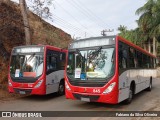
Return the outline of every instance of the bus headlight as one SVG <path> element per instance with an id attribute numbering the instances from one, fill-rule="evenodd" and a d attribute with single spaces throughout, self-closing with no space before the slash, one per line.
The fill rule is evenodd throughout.
<path id="1" fill-rule="evenodd" d="M 37 88 L 42 84 L 43 80 L 40 80 L 36 85 L 34 88 Z"/>
<path id="2" fill-rule="evenodd" d="M 70 91 L 71 90 L 67 82 L 65 82 L 65 85 L 66 89 Z"/>
<path id="3" fill-rule="evenodd" d="M 103 94 L 106 94 L 111 92 L 116 84 L 116 82 L 114 82 L 110 84 L 106 90 L 104 90 Z"/>
<path id="4" fill-rule="evenodd" d="M 8 84 L 11 88 L 12 84 L 9 79 Z"/>

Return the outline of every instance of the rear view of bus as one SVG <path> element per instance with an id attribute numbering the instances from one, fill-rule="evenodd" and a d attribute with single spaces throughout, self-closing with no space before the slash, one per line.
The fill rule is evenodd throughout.
<path id="1" fill-rule="evenodd" d="M 21 46 L 13 48 L 10 61 L 10 65 L 8 77 L 8 88 L 10 93 L 28 94 L 32 94 L 43 95 L 58 92 L 61 94 L 64 93 L 64 69 L 65 57 L 66 51 L 61 50 L 60 48 L 56 48 L 51 46 L 39 45 L 33 45 L 29 46 Z"/>
<path id="2" fill-rule="evenodd" d="M 83 101 L 92 102 L 97 102 L 110 103 L 114 104 L 118 102 L 118 67 L 117 62 L 116 62 L 118 57 L 116 57 L 118 52 L 116 48 L 116 36 L 106 36 L 102 37 L 97 37 L 74 41 L 70 46 L 68 52 L 68 58 L 66 72 L 65 78 L 66 82 L 65 81 L 66 93 L 66 98 L 71 99 L 78 99 Z"/>

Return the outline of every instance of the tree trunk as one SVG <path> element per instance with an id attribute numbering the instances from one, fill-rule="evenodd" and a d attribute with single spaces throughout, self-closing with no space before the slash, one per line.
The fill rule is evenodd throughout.
<path id="1" fill-rule="evenodd" d="M 146 44 L 144 42 L 143 46 L 144 50 L 147 50 Z"/>
<path id="2" fill-rule="evenodd" d="M 25 39 L 26 45 L 30 45 L 31 43 L 30 31 L 29 27 L 29 23 L 27 15 L 27 11 L 26 7 L 27 9 L 25 0 L 19 0 L 21 12 L 23 19 L 25 34 Z"/>
<path id="3" fill-rule="evenodd" d="M 151 53 L 151 45 L 150 40 L 149 38 L 148 45 L 148 52 Z"/>
<path id="4" fill-rule="evenodd" d="M 157 56 L 156 55 L 156 38 L 154 36 L 153 41 L 153 55 Z"/>

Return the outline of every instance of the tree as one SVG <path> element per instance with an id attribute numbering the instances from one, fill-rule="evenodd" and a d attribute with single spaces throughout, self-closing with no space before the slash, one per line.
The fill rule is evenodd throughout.
<path id="1" fill-rule="evenodd" d="M 33 0 L 33 5 L 31 6 L 33 10 L 33 12 L 34 12 L 39 16 L 42 18 L 47 18 L 45 19 L 50 18 L 51 20 L 52 13 L 51 15 L 50 10 L 48 6 L 51 5 L 53 0 Z M 27 13 L 27 8 L 26 1 L 24 0 L 19 0 L 21 12 L 23 19 L 25 33 L 25 37 L 26 45 L 30 45 L 31 43 L 31 37 L 30 33 L 29 24 Z"/>
<path id="2" fill-rule="evenodd" d="M 151 52 L 152 45 L 150 44 L 153 44 L 153 54 L 156 55 L 160 56 L 160 46 L 158 46 L 158 42 L 160 42 L 160 8 L 160 0 L 148 0 L 145 5 L 136 10 L 136 14 L 140 15 L 139 19 L 137 20 L 138 26 L 139 27 L 133 30 L 127 30 L 125 26 L 119 25 L 121 26 L 117 29 L 121 32 L 118 34 L 125 38 L 132 41 L 134 43 L 142 47 L 146 50 L 148 49 L 149 52 Z M 147 46 L 148 43 L 148 47 Z"/>
<path id="3" fill-rule="evenodd" d="M 158 46 L 158 40 L 160 37 L 160 13 L 159 15 L 160 11 L 160 1 L 158 0 L 157 0 L 155 5 L 152 11 L 153 11 L 154 15 L 154 24 L 153 22 L 154 27 L 152 28 L 155 28 L 151 30 L 151 35 L 153 39 L 153 46 L 156 46 L 154 47 L 153 48 L 153 54 L 157 55 L 157 52 L 158 48 L 157 50 Z"/>
<path id="4" fill-rule="evenodd" d="M 121 24 L 118 28 L 119 32 L 120 31 L 119 35 L 127 39 L 128 40 L 129 40 L 134 43 L 137 44 L 137 37 L 138 33 L 137 35 L 137 29 L 133 30 L 127 30 L 127 27 L 122 25 Z"/>
<path id="5" fill-rule="evenodd" d="M 145 49 L 146 51 L 146 45 L 144 39 L 145 39 L 143 35 L 144 34 L 139 34 L 143 32 L 141 31 L 139 27 L 135 29 L 131 30 L 127 30 L 127 27 L 120 25 L 120 27 L 118 27 L 119 32 L 120 31 L 119 35 L 130 41 L 135 44 Z"/>
<path id="6" fill-rule="evenodd" d="M 142 31 L 144 35 L 147 39 L 146 39 L 148 43 L 149 52 L 151 52 L 151 41 L 153 44 L 153 54 L 156 55 L 156 37 L 155 32 L 157 24 L 157 12 L 154 11 L 158 10 L 156 8 L 157 4 L 157 0 L 148 0 L 148 2 L 143 6 L 139 8 L 136 12 L 136 14 L 139 14 L 137 15 L 141 14 L 139 19 L 138 22 L 139 27 Z"/>
<path id="7" fill-rule="evenodd" d="M 52 16 L 52 12 L 51 14 L 49 6 L 53 5 L 53 0 L 33 0 L 33 5 L 31 7 L 33 12 L 39 16 L 39 17 L 47 19 L 50 18 L 48 19 L 53 19 L 51 18 Z"/>
<path id="8" fill-rule="evenodd" d="M 25 0 L 19 0 L 21 12 L 23 19 L 25 33 L 25 37 L 26 45 L 30 45 L 31 43 L 31 37 L 30 33 L 29 24 L 27 13 L 27 8 Z"/>
<path id="9" fill-rule="evenodd" d="M 121 24 L 118 28 L 118 29 L 121 33 L 125 33 L 127 31 L 127 27 L 122 25 Z"/>

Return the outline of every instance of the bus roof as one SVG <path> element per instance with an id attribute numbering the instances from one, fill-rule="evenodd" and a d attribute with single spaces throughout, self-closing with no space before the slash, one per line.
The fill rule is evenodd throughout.
<path id="1" fill-rule="evenodd" d="M 116 35 L 112 35 L 114 36 L 103 36 L 93 37 L 87 38 L 76 40 L 73 41 L 75 42 L 80 41 L 91 40 L 95 39 L 108 38 L 113 38 L 111 39 L 116 38 Z"/>

